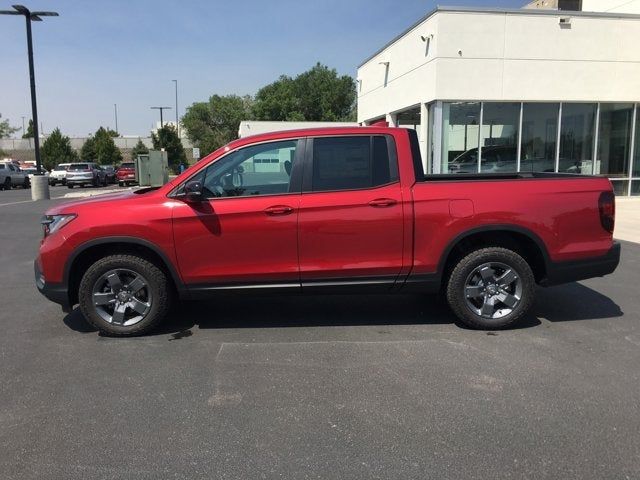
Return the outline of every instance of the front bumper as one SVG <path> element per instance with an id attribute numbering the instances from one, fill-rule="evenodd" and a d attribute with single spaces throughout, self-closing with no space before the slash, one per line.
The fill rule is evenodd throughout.
<path id="1" fill-rule="evenodd" d="M 47 283 L 39 268 L 38 261 L 34 260 L 34 270 L 36 286 L 39 292 L 52 302 L 57 303 L 61 306 L 63 311 L 67 313 L 71 311 L 71 305 L 69 300 L 68 289 L 65 284 Z"/>
<path id="2" fill-rule="evenodd" d="M 610 250 L 603 256 L 586 259 L 563 262 L 551 262 L 547 267 L 547 279 L 542 284 L 545 286 L 551 286 L 596 277 L 600 277 L 612 273 L 617 267 L 620 261 L 621 249 L 620 243 L 614 241 Z"/>

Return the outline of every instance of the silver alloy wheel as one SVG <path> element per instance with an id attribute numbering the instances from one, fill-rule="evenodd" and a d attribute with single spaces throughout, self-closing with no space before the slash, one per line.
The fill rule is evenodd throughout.
<path id="1" fill-rule="evenodd" d="M 106 321 L 114 325 L 129 326 L 137 323 L 144 319 L 151 309 L 152 303 L 152 295 L 146 279 L 141 275 L 129 269 L 119 268 L 108 271 L 100 276 L 94 284 L 92 292 L 92 302 L 96 312 Z"/>
<path id="2" fill-rule="evenodd" d="M 476 267 L 468 276 L 465 282 L 464 293 L 467 306 L 474 313 L 485 318 L 498 319 L 510 314 L 520 302 L 522 294 L 522 282 L 518 275 L 512 267 L 500 262 L 489 262 Z"/>

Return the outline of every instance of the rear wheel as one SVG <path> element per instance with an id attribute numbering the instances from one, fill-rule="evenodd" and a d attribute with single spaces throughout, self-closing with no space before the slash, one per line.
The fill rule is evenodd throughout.
<path id="1" fill-rule="evenodd" d="M 22 186 L 25 190 L 26 189 L 30 188 L 30 182 L 28 177 L 25 177 L 23 181 Z"/>
<path id="2" fill-rule="evenodd" d="M 172 297 L 171 286 L 164 272 L 148 260 L 132 255 L 112 255 L 98 260 L 88 269 L 81 280 L 78 294 L 80 308 L 87 321 L 104 333 L 116 336 L 127 336 L 145 333 L 156 327 L 165 317 L 169 310 Z"/>
<path id="3" fill-rule="evenodd" d="M 67 184 L 67 186 L 69 189 L 73 189 L 74 185 L 72 184 Z"/>
<path id="4" fill-rule="evenodd" d="M 3 185 L 3 189 L 6 190 L 10 190 L 12 186 L 11 179 L 10 177 L 6 177 Z"/>
<path id="5" fill-rule="evenodd" d="M 485 329 L 498 329 L 513 326 L 530 311 L 535 295 L 535 281 L 532 270 L 526 261 L 514 251 L 498 247 L 489 247 L 472 252 L 459 261 L 450 275 L 447 286 L 447 300 L 452 310 L 461 321 L 472 328 Z"/>

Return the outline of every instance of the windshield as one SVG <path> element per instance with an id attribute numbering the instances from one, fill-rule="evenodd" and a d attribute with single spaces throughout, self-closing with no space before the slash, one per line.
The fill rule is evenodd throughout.
<path id="1" fill-rule="evenodd" d="M 89 169 L 89 165 L 87 164 L 73 164 L 68 167 L 68 170 L 87 170 Z"/>
<path id="2" fill-rule="evenodd" d="M 63 166 L 59 165 L 55 167 L 54 166 L 54 171 L 66 171 L 68 167 L 67 166 Z"/>
<path id="3" fill-rule="evenodd" d="M 125 163 L 121 164 L 120 168 L 123 168 L 134 169 L 134 163 Z"/>

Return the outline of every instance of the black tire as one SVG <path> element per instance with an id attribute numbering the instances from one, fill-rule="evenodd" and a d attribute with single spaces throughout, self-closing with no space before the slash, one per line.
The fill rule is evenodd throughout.
<path id="1" fill-rule="evenodd" d="M 122 182 L 118 182 L 119 187 L 124 187 L 124 183 Z"/>
<path id="2" fill-rule="evenodd" d="M 165 273 L 153 263 L 143 258 L 134 255 L 118 254 L 105 257 L 97 261 L 87 269 L 80 283 L 78 295 L 80 308 L 86 320 L 92 325 L 105 334 L 112 336 L 126 336 L 139 335 L 151 331 L 165 318 L 170 309 L 173 297 L 172 287 Z M 93 294 L 94 286 L 106 272 L 117 269 L 125 269 L 143 277 L 146 281 L 144 289 L 148 289 L 151 307 L 144 317 L 136 323 L 127 326 L 111 323 L 103 318 L 97 311 L 94 305 Z"/>
<path id="3" fill-rule="evenodd" d="M 74 185 L 72 184 L 67 184 L 67 186 L 69 189 L 73 189 Z"/>
<path id="4" fill-rule="evenodd" d="M 497 247 L 490 247 L 477 250 L 463 257 L 453 269 L 447 283 L 446 294 L 448 304 L 458 318 L 466 325 L 475 329 L 502 329 L 514 326 L 519 321 L 529 312 L 534 302 L 536 288 L 534 275 L 528 263 L 517 253 L 509 249 Z M 482 281 L 480 296 L 467 298 L 467 288 L 476 289 L 477 285 L 468 287 L 468 283 L 477 270 L 486 264 L 504 265 L 513 270 L 516 276 L 512 284 L 505 288 L 503 293 L 497 292 L 505 298 L 504 291 L 508 294 L 510 298 L 516 298 L 515 289 L 520 288 L 519 299 L 512 309 L 507 305 L 495 300 L 495 295 L 492 301 L 504 308 L 498 308 L 497 315 L 504 315 L 497 318 L 482 315 L 472 309 L 473 302 L 484 303 L 486 298 L 492 299 L 488 287 L 495 288 L 489 280 L 486 287 Z M 478 310 L 483 310 L 481 305 Z M 519 288 L 516 282 L 520 283 Z"/>
<path id="5" fill-rule="evenodd" d="M 10 190 L 12 186 L 11 179 L 10 177 L 6 177 L 3 185 L 3 189 L 6 190 Z"/>
<path id="6" fill-rule="evenodd" d="M 23 189 L 29 189 L 30 187 L 30 181 L 28 177 L 25 177 L 22 185 Z"/>

